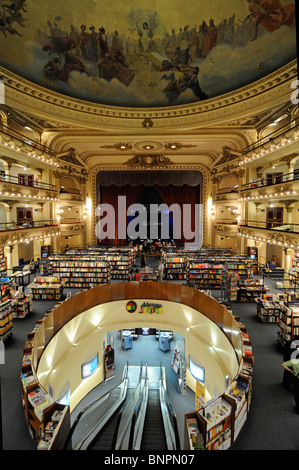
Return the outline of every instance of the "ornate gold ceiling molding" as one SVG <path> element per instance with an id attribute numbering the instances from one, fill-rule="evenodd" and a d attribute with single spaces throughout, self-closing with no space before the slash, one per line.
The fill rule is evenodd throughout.
<path id="1" fill-rule="evenodd" d="M 164 156 L 165 155 L 136 155 L 122 164 L 125 166 L 127 166 L 131 168 L 138 169 L 150 168 L 152 169 L 167 168 L 172 165 L 174 165 L 174 164 L 169 158 Z"/>
<path id="2" fill-rule="evenodd" d="M 236 91 L 217 97 L 187 105 L 159 108 L 123 108 L 97 104 L 80 100 L 63 95 L 34 84 L 0 67 L 0 78 L 5 85 L 6 105 L 25 111 L 29 110 L 41 118 L 50 119 L 57 119 L 66 123 L 74 123 L 78 126 L 103 129 L 113 126 L 117 129 L 123 128 L 130 129 L 139 129 L 145 132 L 155 132 L 157 128 L 174 127 L 178 129 L 189 128 L 195 128 L 199 126 L 207 127 L 216 123 L 227 122 L 260 112 L 269 107 L 277 106 L 290 97 L 292 91 L 290 87 L 291 82 L 297 79 L 297 61 L 295 60 L 289 64 L 266 77 Z"/>

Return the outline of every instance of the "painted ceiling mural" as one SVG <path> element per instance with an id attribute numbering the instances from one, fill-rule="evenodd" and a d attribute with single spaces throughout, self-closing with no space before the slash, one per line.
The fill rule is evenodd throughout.
<path id="1" fill-rule="evenodd" d="M 126 107 L 159 107 L 191 103 L 217 96 L 237 89 L 265 76 L 296 58 L 295 2 L 291 0 L 198 0 L 109 0 L 0 0 L 0 65 L 37 84 L 66 95 L 102 104 Z"/>

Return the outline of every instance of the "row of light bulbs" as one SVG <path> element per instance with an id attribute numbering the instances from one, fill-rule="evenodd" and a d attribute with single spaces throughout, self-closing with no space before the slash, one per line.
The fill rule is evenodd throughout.
<path id="1" fill-rule="evenodd" d="M 58 198 L 42 196 L 38 196 L 34 195 L 35 196 L 29 195 L 23 195 L 20 193 L 14 193 L 4 192 L 0 191 L 0 197 L 1 195 L 4 196 L 13 197 L 27 199 L 27 198 L 32 199 L 46 200 L 53 201 L 60 201 L 60 199 Z"/>
<path id="2" fill-rule="evenodd" d="M 239 165 L 242 165 L 247 163 L 253 160 L 258 159 L 265 155 L 270 154 L 268 153 L 274 152 L 280 148 L 286 146 L 284 145 L 290 144 L 298 139 L 298 136 L 288 139 L 286 142 L 282 142 L 281 144 L 274 145 L 276 146 L 268 150 L 263 149 L 261 152 L 257 149 L 254 151 L 257 153 L 261 153 L 257 155 L 252 155 L 252 157 L 245 158 L 244 160 L 239 162 Z"/>
<path id="3" fill-rule="evenodd" d="M 52 160 L 53 159 L 48 159 L 43 156 L 43 154 L 41 155 L 36 155 L 33 151 L 33 149 L 31 152 L 22 150 L 18 147 L 12 144 L 10 144 L 6 142 L 2 143 L 4 146 L 9 148 L 18 152 L 22 152 L 24 154 L 37 159 L 54 166 L 59 167 L 59 163 Z M 1 136 L 0 138 L 0 143 L 1 141 Z"/>
<path id="4" fill-rule="evenodd" d="M 57 233 L 52 233 L 48 235 L 46 236 L 48 237 L 42 236 L 38 236 L 17 240 L 9 241 L 7 242 L 9 246 L 10 245 L 20 243 L 26 242 L 24 243 L 29 243 L 29 242 L 34 240 L 47 238 L 57 236 L 61 234 L 61 232 L 55 232 Z"/>
<path id="5" fill-rule="evenodd" d="M 259 237 L 253 236 L 248 235 L 248 234 L 241 233 L 237 233 L 237 237 L 238 236 L 246 238 L 257 241 L 261 241 L 267 243 L 275 245 L 278 245 L 286 248 L 295 249 L 299 249 L 299 246 L 296 247 L 294 244 L 289 244 L 285 242 L 284 243 L 279 241 L 277 242 L 274 240 L 267 239 Z"/>
<path id="6" fill-rule="evenodd" d="M 268 194 L 263 195 L 251 196 L 237 199 L 239 200 L 237 201 L 242 201 L 260 199 L 268 198 L 272 198 L 284 196 L 293 195 L 297 195 L 297 192 L 295 191 L 289 192 L 291 191 L 286 191 L 288 192 L 283 192 L 271 194 L 267 195 Z"/>

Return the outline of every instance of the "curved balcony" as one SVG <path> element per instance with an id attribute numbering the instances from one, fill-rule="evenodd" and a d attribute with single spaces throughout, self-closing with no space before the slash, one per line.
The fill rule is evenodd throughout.
<path id="1" fill-rule="evenodd" d="M 215 222 L 214 227 L 215 232 L 219 235 L 223 235 L 233 237 L 237 236 L 238 230 L 238 222 L 233 220 L 226 219 L 222 219 Z"/>
<path id="2" fill-rule="evenodd" d="M 232 188 L 226 188 L 220 189 L 218 190 L 215 198 L 215 202 L 223 202 L 221 201 L 230 202 L 237 202 L 239 197 L 239 187 L 236 187 Z"/>
<path id="3" fill-rule="evenodd" d="M 238 229 L 238 236 L 242 236 L 246 238 L 252 239 L 257 241 L 261 241 L 266 243 L 280 246 L 283 248 L 293 248 L 299 249 L 299 224 L 292 224 L 272 223 L 256 221 L 246 220 L 241 220 Z"/>
<path id="4" fill-rule="evenodd" d="M 60 231 L 63 236 L 67 236 L 74 235 L 82 233 L 82 232 L 84 228 L 84 224 L 80 219 L 70 218 L 64 218 L 60 220 Z"/>
<path id="5" fill-rule="evenodd" d="M 284 198 L 288 198 L 293 196 L 299 194 L 299 174 L 292 172 L 283 175 L 275 176 L 270 176 L 267 178 L 262 178 L 254 182 L 248 183 L 241 186 L 239 201 L 248 201 L 258 199 L 273 199 L 279 197 L 279 199 Z"/>
<path id="6" fill-rule="evenodd" d="M 6 126 L 2 125 L 0 127 L 0 146 L 8 150 L 9 152 L 13 152 L 13 156 L 15 156 L 15 153 L 22 154 L 27 157 L 33 158 L 40 161 L 42 163 L 48 164 L 54 167 L 59 167 L 55 152 L 53 150 L 37 141 L 30 139 L 26 136 L 15 131 Z"/>
<path id="7" fill-rule="evenodd" d="M 38 181 L 31 182 L 25 181 L 16 176 L 6 175 L 1 177 L 0 178 L 0 195 L 9 198 L 37 199 L 42 200 L 55 201 L 59 200 L 59 195 L 55 185 Z"/>
<path id="8" fill-rule="evenodd" d="M 19 225 L 14 222 L 10 223 L 0 223 L 0 246 L 11 245 L 18 243 L 28 242 L 33 241 L 38 239 L 42 239 L 61 234 L 59 226 L 57 222 L 53 220 L 42 220 Z"/>
<path id="9" fill-rule="evenodd" d="M 239 164 L 240 166 L 255 167 L 258 160 L 261 163 L 265 164 L 273 160 L 273 155 L 275 155 L 275 159 L 280 159 L 284 156 L 296 151 L 299 137 L 299 128 L 298 117 L 284 126 L 270 134 L 266 137 L 257 141 L 244 149 Z"/>
<path id="10" fill-rule="evenodd" d="M 61 202 L 83 202 L 83 197 L 80 192 L 77 188 L 67 188 L 61 187 L 59 193 L 59 197 Z"/>

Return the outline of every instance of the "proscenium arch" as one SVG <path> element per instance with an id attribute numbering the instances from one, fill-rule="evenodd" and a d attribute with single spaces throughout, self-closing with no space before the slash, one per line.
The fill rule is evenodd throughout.
<path id="1" fill-rule="evenodd" d="M 174 166 L 167 168 L 155 168 L 151 169 L 139 168 L 133 170 L 140 173 L 145 172 L 147 173 L 152 172 L 166 172 L 170 173 L 173 172 L 177 173 L 179 172 L 190 173 L 190 175 L 199 173 L 201 179 L 200 196 L 200 203 L 203 204 L 203 244 L 207 244 L 208 232 L 207 228 L 208 206 L 208 188 L 210 177 L 210 171 L 205 165 L 201 164 L 194 166 L 187 165 L 183 166 Z M 131 168 L 122 166 L 118 167 L 113 167 L 113 170 L 99 165 L 93 168 L 90 173 L 89 182 L 91 186 L 92 196 L 92 216 L 91 220 L 92 224 L 91 229 L 91 242 L 96 245 L 97 241 L 95 231 L 97 220 L 95 213 L 98 202 L 98 187 L 97 182 L 99 173 L 106 173 L 110 174 L 123 172 L 124 173 L 132 172 Z"/>

